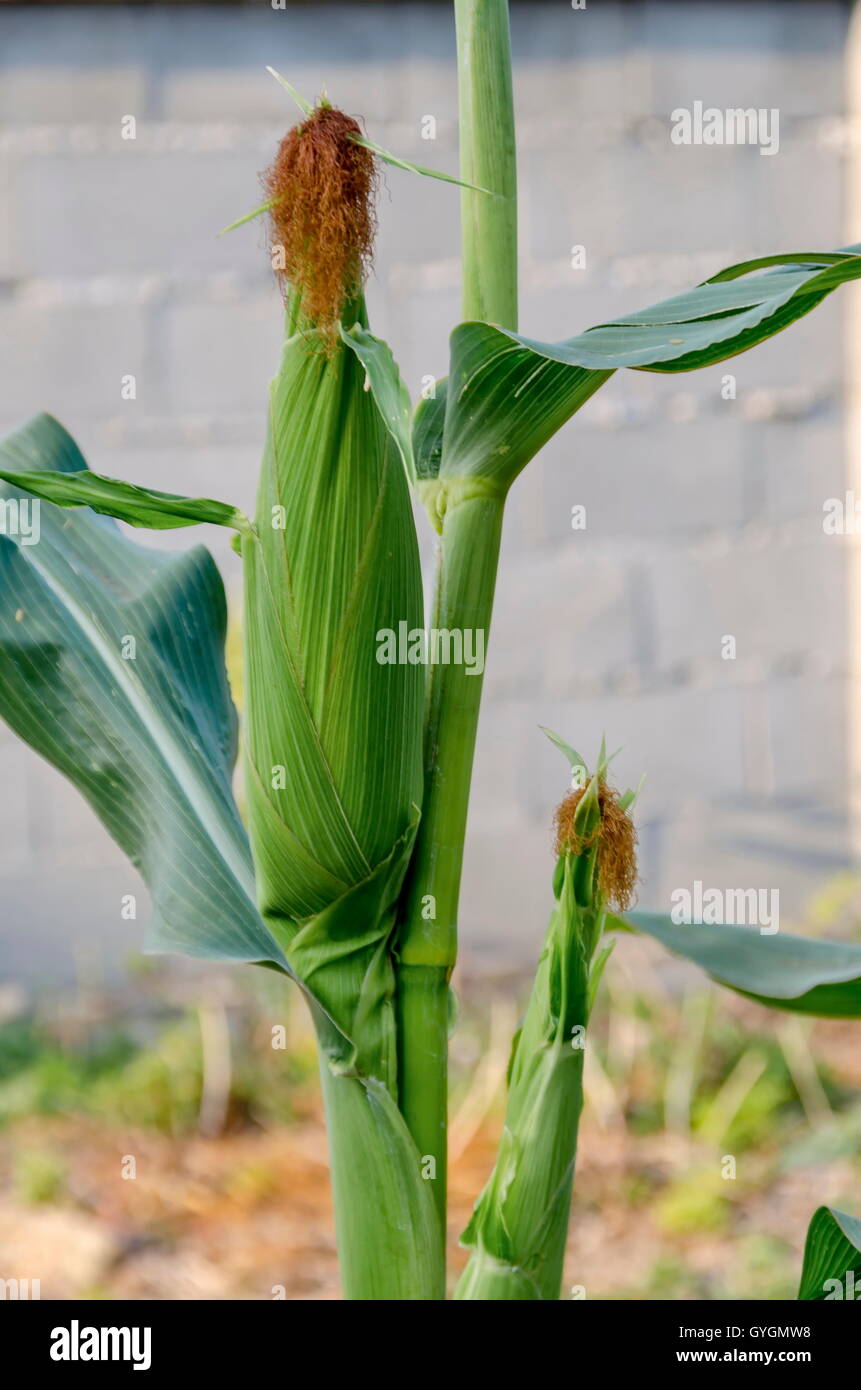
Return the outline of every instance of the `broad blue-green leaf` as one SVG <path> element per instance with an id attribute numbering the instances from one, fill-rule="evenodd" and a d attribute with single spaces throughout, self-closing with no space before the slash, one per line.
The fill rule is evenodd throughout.
<path id="1" fill-rule="evenodd" d="M 719 982 L 766 1005 L 784 1010 L 826 1017 L 861 1018 L 861 943 L 809 939 L 781 931 L 770 935 L 761 934 L 757 926 L 675 924 L 669 916 L 636 911 L 622 914 L 623 923 L 658 940 L 669 950 L 692 961 Z"/>
<path id="2" fill-rule="evenodd" d="M 450 336 L 450 360 L 440 479 L 472 477 L 490 478 L 505 489 L 525 465 L 611 375 L 611 370 L 595 371 L 559 362 L 539 353 L 534 346 L 486 323 L 462 323 Z"/>
<path id="3" fill-rule="evenodd" d="M 808 1229 L 798 1299 L 804 1301 L 819 1301 L 828 1299 L 849 1298 L 857 1301 L 861 1296 L 861 1220 L 830 1207 L 822 1206 L 813 1215 Z"/>
<path id="4" fill-rule="evenodd" d="M 68 513 L 42 503 L 38 542 L 7 534 L 0 537 L 0 714 L 22 738 L 75 784 L 146 880 L 155 908 L 148 946 L 213 959 L 271 962 L 285 969 L 286 961 L 257 914 L 251 854 L 230 788 L 237 729 L 222 659 L 226 613 L 221 577 L 207 552 L 200 546 L 179 555 L 142 547 L 127 539 L 113 522 L 86 509 Z M 73 477 L 86 473 L 84 461 L 71 437 L 53 418 L 41 415 L 0 445 L 0 463 L 10 472 L 46 470 Z M 9 520 L 9 501 L 22 495 L 3 482 L 0 495 Z"/>
<path id="5" fill-rule="evenodd" d="M 250 530 L 250 523 L 243 513 L 230 505 L 210 499 L 192 498 L 156 491 L 84 470 L 71 474 L 58 471 L 19 471 L 0 469 L 0 479 L 60 507 L 71 508 L 86 506 L 97 512 L 124 521 L 133 526 L 154 529 L 173 529 L 201 523 L 229 526 L 241 532 Z"/>
<path id="6" fill-rule="evenodd" d="M 861 276 L 861 257 L 855 247 L 837 253 L 797 253 L 761 258 L 730 267 L 703 284 L 654 306 L 633 312 L 558 343 L 541 342 L 485 323 L 467 322 L 454 329 L 451 339 L 451 369 L 440 477 L 480 476 L 506 488 L 535 453 L 614 371 L 621 367 L 662 372 L 680 372 L 714 364 L 748 349 L 770 337 L 810 311 L 838 285 Z"/>

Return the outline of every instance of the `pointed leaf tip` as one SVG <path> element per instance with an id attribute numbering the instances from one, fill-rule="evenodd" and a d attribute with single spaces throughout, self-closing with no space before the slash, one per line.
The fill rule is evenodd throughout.
<path id="1" fill-rule="evenodd" d="M 567 759 L 572 769 L 576 767 L 581 767 L 588 772 L 588 765 L 583 757 L 558 734 L 546 727 L 539 725 L 540 729 L 548 739 Z"/>
<path id="2" fill-rule="evenodd" d="M 446 173 L 413 163 L 397 156 L 363 136 L 354 135 L 349 137 L 354 142 L 374 154 L 385 163 L 402 170 L 449 183 L 466 189 L 493 197 L 503 196 L 477 185 L 464 181 Z"/>
<path id="3" fill-rule="evenodd" d="M 305 115 L 310 115 L 313 110 L 313 105 L 303 98 L 287 79 L 285 78 L 272 67 L 267 65 L 266 70 L 288 93 Z"/>
<path id="4" fill-rule="evenodd" d="M 243 215 L 220 230 L 217 235 L 220 237 L 266 213 L 274 206 L 275 199 L 270 199 L 251 211 Z"/>

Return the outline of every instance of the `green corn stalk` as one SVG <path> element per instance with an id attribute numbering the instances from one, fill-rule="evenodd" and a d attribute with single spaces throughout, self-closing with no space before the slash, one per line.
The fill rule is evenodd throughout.
<path id="1" fill-rule="evenodd" d="M 425 786 L 421 820 L 404 900 L 398 943 L 399 1028 L 401 1040 L 400 1105 L 420 1152 L 431 1159 L 437 1175 L 435 1194 L 444 1228 L 446 1207 L 447 1049 L 450 1010 L 449 983 L 457 952 L 457 916 L 469 794 L 483 678 L 452 664 L 431 668 L 425 732 Z M 517 217 L 515 145 L 507 0 L 456 0 L 460 111 L 461 176 L 464 182 L 495 191 L 495 197 L 468 187 L 462 190 L 462 301 L 464 318 L 487 318 L 513 330 L 517 325 Z M 418 488 L 440 530 L 431 625 L 436 629 L 489 632 L 509 479 L 460 476 L 456 459 L 451 477 Z"/>

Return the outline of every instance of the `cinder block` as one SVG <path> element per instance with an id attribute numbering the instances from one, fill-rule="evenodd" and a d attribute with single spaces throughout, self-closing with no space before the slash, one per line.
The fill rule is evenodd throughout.
<path id="1" fill-rule="evenodd" d="M 572 535 L 570 541 L 547 553 L 525 551 L 516 557 L 505 557 L 498 582 L 496 612 L 492 635 L 493 691 L 526 699 L 540 699 L 546 695 L 579 694 L 610 674 L 629 671 L 637 659 L 635 624 L 637 610 L 631 588 L 628 567 L 605 556 L 589 555 L 588 546 Z"/>
<path id="2" fill-rule="evenodd" d="M 839 109 L 840 87 L 834 80 L 835 67 L 840 64 L 846 33 L 846 11 L 838 4 L 817 5 L 814 10 L 761 4 L 717 10 L 709 6 L 686 8 L 683 18 L 674 4 L 658 3 L 644 7 L 644 39 L 651 57 L 653 111 L 659 113 L 700 100 L 708 107 L 778 107 L 791 114 L 822 111 L 823 99 Z"/>
<path id="3" fill-rule="evenodd" d="M 122 61 L 116 66 L 107 66 L 97 61 L 83 63 L 73 67 L 66 57 L 62 63 L 39 61 L 16 66 L 5 51 L 0 89 L 0 121 L 14 125 L 55 123 L 67 126 L 82 122 L 102 122 L 119 127 L 123 115 L 143 115 L 146 90 L 146 76 L 140 63 Z M 58 45 L 52 52 L 60 55 L 64 50 Z"/>
<path id="4" fill-rule="evenodd" d="M 259 410 L 261 419 L 265 419 L 268 382 L 277 370 L 283 334 L 283 315 L 274 286 L 269 293 L 229 303 L 175 303 L 166 310 L 162 354 L 165 375 L 158 401 L 175 412 L 212 414 Z"/>
<path id="5" fill-rule="evenodd" d="M 726 363 L 724 369 L 735 374 L 737 383 L 737 398 L 743 407 L 745 396 L 764 388 L 784 389 L 802 385 L 824 395 L 841 380 L 842 371 L 843 316 L 845 312 L 845 301 L 839 289 L 810 313 L 756 348 Z"/>
<path id="6" fill-rule="evenodd" d="M 536 152 L 525 175 L 529 207 L 540 211 L 528 213 L 530 254 L 537 259 L 553 259 L 570 254 L 571 245 L 584 245 L 588 257 L 655 252 L 668 254 L 717 249 L 743 240 L 749 219 L 749 207 L 760 165 L 766 162 L 754 149 L 735 147 L 690 147 L 671 144 L 669 121 L 665 142 L 646 145 L 630 138 L 609 151 L 591 152 L 583 142 L 572 142 L 568 158 L 561 164 L 556 152 Z"/>
<path id="7" fill-rule="evenodd" d="M 703 679 L 735 680 L 737 670 L 764 680 L 774 663 L 783 660 L 810 660 L 824 666 L 841 660 L 845 638 L 844 554 L 836 537 L 797 535 L 772 539 L 763 531 L 759 545 L 755 536 L 746 543 L 726 543 L 700 555 L 690 549 L 668 550 L 654 556 L 650 567 L 655 596 L 657 661 L 660 668 L 691 661 L 702 663 Z M 724 636 L 736 638 L 735 660 L 722 659 L 721 648 Z"/>
<path id="8" fill-rule="evenodd" d="M 396 17 L 384 7 L 330 6 L 323 24 L 318 15 L 288 3 L 278 9 L 263 3 L 238 14 L 213 12 L 204 28 L 189 15 L 170 16 L 173 41 L 160 66 L 165 73 L 161 97 L 165 110 L 186 119 L 201 115 L 223 119 L 225 110 L 243 119 L 254 111 L 257 74 L 265 85 L 267 63 L 288 76 L 298 90 L 310 99 L 324 90 L 343 109 L 363 114 L 370 122 L 401 117 L 406 95 L 405 55 L 412 56 L 450 71 L 454 40 L 452 16 L 436 7 L 414 6 L 400 8 Z M 176 60 L 176 54 L 195 53 L 195 65 Z M 284 92 L 280 109 L 290 115 L 289 97 Z M 271 98 L 261 97 L 267 111 L 273 109 Z"/>
<path id="9" fill-rule="evenodd" d="M 14 211 L 17 201 L 17 164 L 9 157 L 0 155 L 0 189 L 2 193 L 0 200 L 0 280 L 12 280 L 16 273 L 16 239 L 14 233 Z"/>
<path id="10" fill-rule="evenodd" d="M 375 251 L 377 274 L 382 278 L 390 277 L 394 268 L 404 263 L 443 261 L 458 256 L 460 237 L 459 191 L 455 185 L 385 166 L 382 175 L 382 189 L 378 204 L 378 233 Z M 397 153 L 415 162 L 456 175 L 458 166 L 455 149 L 441 143 L 416 141 Z"/>
<path id="11" fill-rule="evenodd" d="M 94 812 L 75 786 L 48 763 L 39 758 L 27 748 L 22 748 L 26 761 L 28 800 L 36 813 L 31 817 L 30 834 L 34 863 L 50 866 L 51 872 L 59 875 L 67 868 L 93 868 L 121 866 L 126 863 L 124 856 L 105 831 Z M 127 871 L 131 879 L 137 878 L 130 865 Z"/>
<path id="12" fill-rule="evenodd" d="M 127 977 L 130 962 L 139 954 L 149 914 L 148 901 L 139 879 L 130 866 L 75 869 L 72 865 L 48 870 L 41 860 L 38 873 L 26 872 L 4 882 L 4 910 L 0 924 L 0 954 L 5 978 L 34 984 L 40 992 L 63 987 L 80 986 L 83 981 L 115 986 Z M 138 916 L 136 921 L 120 920 L 119 907 L 122 895 L 138 889 Z"/>
<path id="13" fill-rule="evenodd" d="M 553 904 L 551 884 L 553 861 L 547 829 L 521 829 L 514 838 L 486 830 L 477 819 L 471 822 L 465 856 L 459 917 L 461 950 L 467 961 L 471 961 L 478 971 L 497 970 L 507 964 L 534 967 Z"/>
<path id="14" fill-rule="evenodd" d="M 222 238 L 220 230 L 262 201 L 259 183 L 247 153 L 181 151 L 145 152 L 136 141 L 121 141 L 117 123 L 116 149 L 87 154 L 33 156 L 20 173 L 21 202 L 17 223 L 26 252 L 26 270 L 33 275 L 101 276 L 118 272 L 163 272 L 199 277 L 218 270 L 262 270 L 268 263 L 258 223 L 249 224 Z"/>
<path id="15" fill-rule="evenodd" d="M 0 338 L 14 349 L 5 353 L 3 386 L 4 414 L 10 426 L 22 423 L 29 415 L 46 409 L 68 424 L 95 415 L 107 415 L 125 407 L 134 410 L 136 402 L 124 402 L 121 395 L 123 375 L 136 375 L 141 392 L 144 387 L 146 333 L 144 311 L 137 305 L 33 304 L 21 299 L 0 303 Z"/>
<path id="16" fill-rule="evenodd" d="M 554 696 L 529 700 L 525 735 L 527 770 L 519 802 L 528 809 L 531 823 L 544 825 L 568 784 L 564 761 L 536 726 L 545 725 L 563 736 L 591 765 L 605 734 L 609 748 L 622 750 L 613 765 L 616 786 L 635 786 L 643 772 L 648 776 L 648 789 L 641 808 L 643 816 L 676 814 L 684 801 L 694 795 L 710 800 L 737 793 L 744 787 L 743 700 L 738 688 L 695 689 L 683 685 L 639 690 L 632 694 L 612 692 L 588 699 Z"/>
<path id="17" fill-rule="evenodd" d="M 120 446 L 111 448 L 93 446 L 88 461 L 93 469 L 148 487 L 193 496 L 210 497 L 237 505 L 249 515 L 254 516 L 256 489 L 265 428 L 265 416 L 260 417 L 260 444 L 240 447 L 192 446 L 179 439 L 173 445 L 145 450 Z M 159 532 L 136 529 L 129 534 L 137 544 L 162 549 L 181 551 L 196 545 L 205 545 L 217 562 L 231 601 L 241 608 L 242 562 L 231 547 L 232 529 L 205 525 Z"/>
<path id="18" fill-rule="evenodd" d="M 504 688 L 508 651 L 501 640 L 498 646 L 501 660 L 497 665 L 492 683 L 488 681 L 487 696 L 481 715 L 481 730 L 474 767 L 470 801 L 470 822 L 481 833 L 497 833 L 502 837 L 515 837 L 530 821 L 529 806 L 523 802 L 522 788 L 528 765 L 526 751 L 532 726 L 528 700 L 501 698 L 498 692 Z"/>
<path id="19" fill-rule="evenodd" d="M 830 808 L 842 810 L 849 773 L 845 728 L 847 718 L 845 682 L 838 676 L 811 675 L 802 677 L 771 680 L 768 691 L 770 721 L 776 794 L 786 799 L 804 796 L 826 810 Z"/>
<path id="20" fill-rule="evenodd" d="M 545 535 L 564 546 L 575 545 L 588 555 L 592 547 L 613 545 L 622 538 L 634 538 L 644 553 L 662 551 L 667 536 L 683 539 L 712 530 L 741 525 L 746 519 L 745 461 L 746 449 L 744 426 L 737 418 L 730 418 L 728 403 L 724 419 L 710 413 L 686 423 L 672 423 L 658 417 L 640 429 L 586 430 L 576 416 L 546 449 L 540 461 L 544 476 Z M 586 531 L 572 531 L 572 507 L 583 506 L 586 512 Z M 669 399 L 663 380 L 654 393 Z"/>
<path id="21" fill-rule="evenodd" d="M 461 319 L 459 285 L 435 290 L 409 288 L 405 282 L 396 292 L 389 290 L 387 297 L 389 330 L 386 334 L 400 367 L 401 373 L 413 400 L 418 400 L 425 376 L 441 378 L 448 374 L 450 333 Z M 373 310 L 375 292 L 371 291 L 371 305 Z"/>
<path id="22" fill-rule="evenodd" d="M 809 523 L 811 536 L 822 531 L 823 505 L 829 497 L 843 498 L 846 486 L 846 459 L 842 425 L 835 409 L 802 421 L 770 421 L 762 425 L 750 424 L 745 429 L 751 465 L 757 466 L 763 476 L 767 520 L 776 521 L 797 518 Z"/>
<path id="23" fill-rule="evenodd" d="M 843 191 L 845 156 L 839 151 L 815 142 L 803 128 L 789 124 L 782 133 L 779 151 L 775 156 L 759 159 L 752 190 L 753 194 L 748 212 L 748 237 L 755 254 L 767 254 L 790 238 L 793 250 L 828 250 L 844 244 Z"/>
<path id="24" fill-rule="evenodd" d="M 34 757 L 12 731 L 2 724 L 0 738 L 0 783 L 4 790 L 0 812 L 0 883 L 11 874 L 27 872 L 32 864 L 31 832 L 35 810 L 30 794 L 28 772 Z"/>
<path id="25" fill-rule="evenodd" d="M 847 863 L 845 823 L 825 807 L 809 800 L 787 804 L 738 799 L 726 804 L 711 802 L 688 805 L 685 815 L 668 823 L 661 866 L 648 897 L 641 892 L 641 904 L 663 912 L 671 910 L 673 891 L 680 888 L 691 890 L 696 879 L 707 888 L 762 888 L 777 891 L 780 930 L 809 932 L 807 915 L 812 897 Z"/>

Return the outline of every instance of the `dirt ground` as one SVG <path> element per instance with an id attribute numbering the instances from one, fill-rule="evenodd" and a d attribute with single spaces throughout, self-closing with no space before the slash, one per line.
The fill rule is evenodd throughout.
<path id="1" fill-rule="evenodd" d="M 30 1119 L 0 1140 L 0 1164 L 11 1163 L 11 1150 L 61 1155 L 66 1168 L 60 1198 L 26 1202 L 7 1190 L 0 1200 L 0 1243 L 6 1275 L 40 1277 L 42 1298 L 337 1300 L 339 1293 L 324 1132 L 318 1114 L 310 1113 L 287 1128 L 178 1140 L 154 1132 L 128 1133 L 79 1119 Z M 765 1173 L 753 1171 L 720 1220 L 694 1221 L 702 1229 L 662 1229 L 662 1205 L 654 1196 L 675 1175 L 703 1173 L 702 1160 L 686 1141 L 663 1134 L 638 1139 L 585 1126 L 563 1297 L 767 1298 L 791 1293 L 799 1271 L 803 1232 L 814 1206 L 858 1181 L 851 1162 L 831 1164 L 826 1172 L 801 1169 L 762 1182 Z M 467 1255 L 456 1242 L 493 1160 L 494 1132 L 488 1126 L 454 1162 L 451 1178 L 451 1269 L 460 1270 Z M 765 1266 L 757 1288 L 757 1250 Z M 122 1177 L 133 1156 L 136 1177 Z"/>
<path id="2" fill-rule="evenodd" d="M 313 1046 L 302 1023 L 284 1054 L 271 1052 L 271 1004 L 225 994 L 233 1040 L 233 1069 L 223 1077 L 223 1111 L 206 1134 L 207 1067 L 200 1059 L 209 1014 L 186 1009 L 174 1031 L 161 1029 L 127 1060 L 112 1061 L 107 1099 L 94 1114 L 99 1079 L 65 1070 L 99 1011 L 77 1006 L 71 1024 L 52 1010 L 48 1038 L 7 1040 L 0 1080 L 0 1278 L 39 1278 L 42 1298 L 190 1300 L 327 1300 L 340 1298 L 326 1151 Z M 861 1054 L 857 1023 L 787 1019 L 722 992 L 667 995 L 648 982 L 645 958 L 625 976 L 609 971 L 592 1069 L 587 1053 L 586 1095 L 563 1291 L 563 1299 L 769 1299 L 795 1297 L 807 1224 L 821 1203 L 861 1213 Z M 503 1112 L 505 1063 L 518 1009 L 513 991 L 506 989 L 468 1004 L 454 1035 L 449 1234 L 452 1287 L 467 1255 L 457 1241 L 492 1165 Z M 208 1063 L 211 1076 L 219 1074 L 217 1046 Z M 702 1047 L 692 1041 L 701 1018 Z"/>

